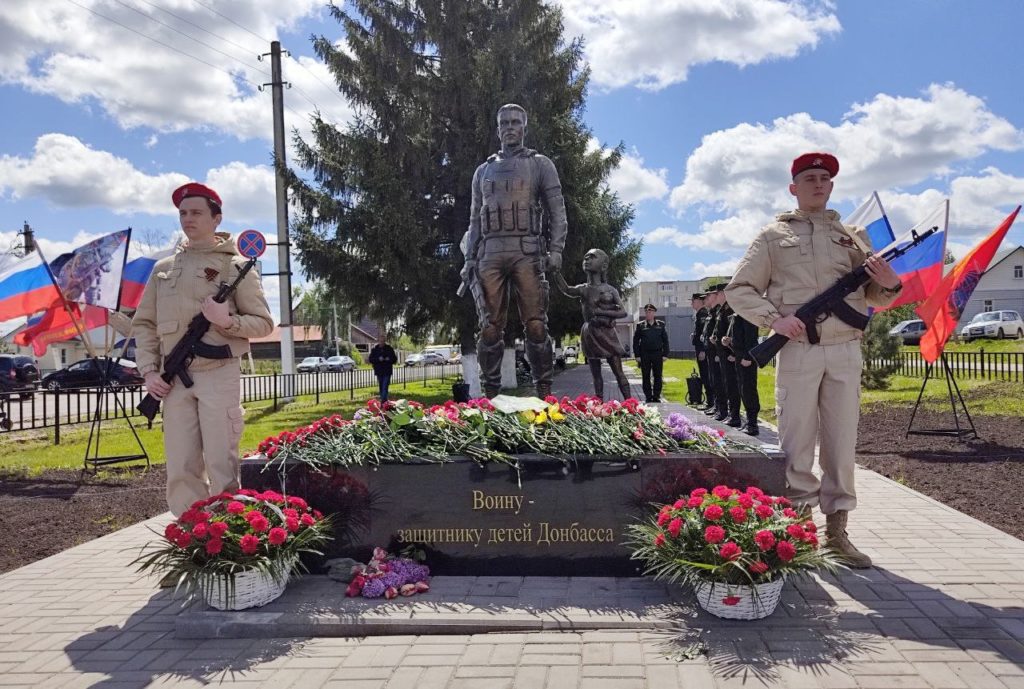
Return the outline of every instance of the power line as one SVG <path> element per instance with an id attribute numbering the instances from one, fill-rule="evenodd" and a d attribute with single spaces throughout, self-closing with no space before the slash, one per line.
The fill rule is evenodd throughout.
<path id="1" fill-rule="evenodd" d="M 205 42 L 190 35 L 185 32 L 142 11 L 135 7 L 133 7 L 122 0 L 113 0 L 124 7 L 183 36 L 188 39 L 235 61 L 268 77 L 270 77 L 269 73 L 257 68 L 237 57 L 223 51 Z"/>
<path id="2" fill-rule="evenodd" d="M 158 44 L 173 51 L 203 64 L 227 75 L 233 79 L 239 78 L 246 83 L 258 89 L 258 85 L 252 82 L 243 76 L 238 75 L 182 50 L 149 35 L 139 31 L 119 21 L 94 10 L 79 3 L 75 0 L 65 0 L 68 2 L 99 17 Z"/>
<path id="3" fill-rule="evenodd" d="M 204 27 L 155 4 L 147 0 L 138 0 L 181 21 L 200 30 L 220 40 L 230 44 L 248 53 L 255 53 L 259 52 L 247 47 L 239 44 L 225 37 L 210 31 Z"/>
<path id="4" fill-rule="evenodd" d="M 197 4 L 238 27 L 265 43 L 269 43 L 273 41 L 260 36 L 228 16 L 207 5 L 199 0 L 192 0 Z"/>

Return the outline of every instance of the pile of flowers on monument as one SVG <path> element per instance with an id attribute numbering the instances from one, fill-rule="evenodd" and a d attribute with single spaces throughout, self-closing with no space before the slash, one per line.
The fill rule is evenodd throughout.
<path id="1" fill-rule="evenodd" d="M 176 520 L 167 525 L 157 541 L 151 542 L 134 562 L 140 571 L 150 570 L 168 575 L 191 595 L 198 589 L 225 588 L 232 592 L 236 575 L 246 572 L 260 572 L 279 582 L 286 581 L 292 572 L 302 566 L 299 560 L 300 553 L 322 554 L 316 549 L 330 539 L 331 528 L 330 519 L 311 507 L 300 497 L 282 495 L 273 491 L 259 492 L 243 488 L 235 494 L 225 493 L 196 502 Z"/>
<path id="2" fill-rule="evenodd" d="M 711 490 L 698 488 L 670 504 L 661 505 L 647 521 L 628 526 L 628 542 L 633 552 L 632 557 L 646 564 L 645 573 L 661 579 L 696 585 L 708 582 L 756 585 L 792 574 L 802 574 L 819 567 L 833 572 L 841 565 L 832 552 L 820 547 L 817 529 L 813 521 L 800 515 L 787 498 L 767 495 L 757 487 L 749 487 L 744 491 L 719 484 Z"/>
<path id="3" fill-rule="evenodd" d="M 647 407 L 632 397 L 623 402 L 582 395 L 575 398 L 520 398 L 500 396 L 490 400 L 482 398 L 463 403 L 449 402 L 430 406 L 406 399 L 381 403 L 373 399 L 349 421 L 336 414 L 318 420 L 309 425 L 266 438 L 258 446 L 257 452 L 278 463 L 294 459 L 318 468 L 332 464 L 358 465 L 400 461 L 416 458 L 443 461 L 452 455 L 466 455 L 477 459 L 515 463 L 515 454 L 534 453 L 553 456 L 586 455 L 628 457 L 685 450 L 725 454 L 725 442 L 720 432 L 704 426 L 687 425 L 685 432 L 664 422 L 656 407 Z"/>
<path id="4" fill-rule="evenodd" d="M 716 429 L 707 425 L 697 424 L 684 415 L 676 412 L 669 415 L 666 421 L 669 435 L 682 446 L 687 447 L 698 446 L 716 438 L 720 446 L 725 446 L 725 431 L 721 429 Z"/>
<path id="5" fill-rule="evenodd" d="M 429 591 L 430 572 L 427 566 L 407 557 L 395 557 L 378 547 L 373 550 L 372 558 L 367 564 L 353 563 L 349 568 L 346 596 L 351 597 L 378 598 L 382 597 L 392 599 L 398 596 L 410 596 Z"/>

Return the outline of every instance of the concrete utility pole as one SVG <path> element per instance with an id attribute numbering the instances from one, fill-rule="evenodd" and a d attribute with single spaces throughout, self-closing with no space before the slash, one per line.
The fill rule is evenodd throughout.
<path id="1" fill-rule="evenodd" d="M 281 353 L 282 370 L 283 374 L 295 374 L 293 322 L 292 318 L 290 248 L 288 225 L 287 188 L 284 176 L 280 168 L 284 166 L 286 159 L 286 144 L 285 139 L 283 91 L 285 84 L 282 77 L 281 58 L 282 51 L 280 41 L 272 41 L 270 54 L 271 60 L 273 123 L 273 131 L 275 162 L 276 193 L 278 265 L 280 305 Z M 286 382 L 285 398 L 291 398 L 291 389 Z"/>
<path id="2" fill-rule="evenodd" d="M 23 225 L 23 229 L 21 233 L 23 236 L 23 251 L 26 256 L 35 250 L 34 234 L 32 229 L 26 220 Z"/>

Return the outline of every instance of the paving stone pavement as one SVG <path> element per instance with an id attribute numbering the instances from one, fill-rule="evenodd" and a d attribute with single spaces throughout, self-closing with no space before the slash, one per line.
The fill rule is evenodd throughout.
<path id="1" fill-rule="evenodd" d="M 896 687 L 1024 689 L 1024 543 L 877 474 L 858 469 L 857 482 L 861 503 L 851 524 L 851 538 L 875 559 L 876 569 L 787 581 L 779 611 L 761 622 L 721 621 L 697 610 L 688 592 L 666 589 L 660 602 L 674 609 L 675 628 L 446 635 L 396 635 L 358 638 L 180 639 L 174 633 L 179 603 L 127 565 L 169 516 L 164 515 L 0 576 L 0 686 L 64 687 L 189 687 L 222 686 L 369 689 L 499 688 L 556 689 L 725 689 L 753 687 L 883 689 Z M 577 593 L 610 585 L 608 580 L 524 578 L 504 587 L 501 605 L 511 610 L 529 607 L 536 593 L 558 586 Z M 492 588 L 489 578 L 438 577 L 437 589 Z M 613 580 L 616 586 L 656 590 L 636 580 Z"/>

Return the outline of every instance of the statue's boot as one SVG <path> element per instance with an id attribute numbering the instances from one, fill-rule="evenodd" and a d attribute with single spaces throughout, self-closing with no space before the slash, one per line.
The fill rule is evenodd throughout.
<path id="1" fill-rule="evenodd" d="M 500 340 L 495 343 L 489 345 L 480 340 L 477 345 L 477 358 L 480 368 L 482 386 L 486 397 L 492 398 L 501 393 L 501 368 L 504 351 L 504 342 Z"/>

